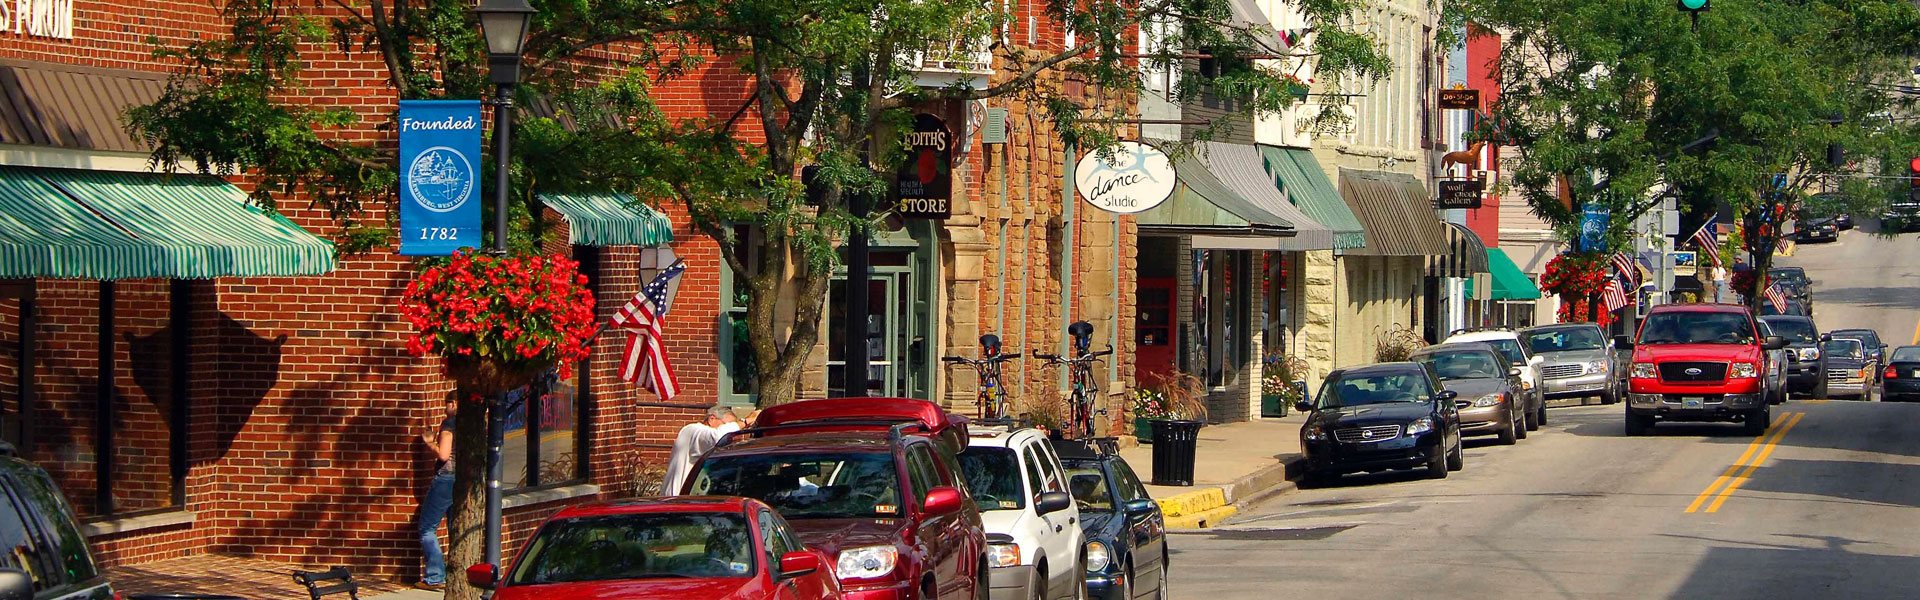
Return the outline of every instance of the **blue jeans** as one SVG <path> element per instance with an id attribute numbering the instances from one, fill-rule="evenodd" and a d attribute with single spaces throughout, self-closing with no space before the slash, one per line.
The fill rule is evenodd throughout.
<path id="1" fill-rule="evenodd" d="M 429 584 L 445 584 L 446 570 L 444 555 L 435 531 L 445 519 L 452 503 L 454 476 L 449 473 L 435 475 L 419 508 L 417 520 L 417 531 L 425 560 L 425 573 L 422 581 Z"/>

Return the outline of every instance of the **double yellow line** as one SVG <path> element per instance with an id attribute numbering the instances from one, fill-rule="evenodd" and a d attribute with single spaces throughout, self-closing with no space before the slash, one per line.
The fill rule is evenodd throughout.
<path id="1" fill-rule="evenodd" d="M 1767 459 L 1789 430 L 1804 417 L 1806 413 L 1786 413 L 1770 430 L 1754 440 L 1736 462 L 1694 499 L 1684 512 L 1689 513 L 1701 512 L 1704 504 L 1704 512 L 1715 513 L 1751 476 Z"/>

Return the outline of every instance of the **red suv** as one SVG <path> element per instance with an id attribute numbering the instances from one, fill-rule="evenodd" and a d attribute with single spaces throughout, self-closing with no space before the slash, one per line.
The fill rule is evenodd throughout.
<path id="1" fill-rule="evenodd" d="M 1748 432 L 1758 435 L 1771 426 L 1766 376 L 1769 372 L 1768 351 L 1786 347 L 1784 338 L 1760 336 L 1751 311 L 1744 306 L 1724 304 L 1679 304 L 1656 306 L 1645 319 L 1635 341 L 1619 340 L 1616 345 L 1632 348 L 1626 421 L 1627 435 L 1644 435 L 1659 421 L 1715 421 L 1743 423 Z"/>
<path id="2" fill-rule="evenodd" d="M 764 409 L 753 428 L 731 434 L 701 459 L 684 491 L 689 494 L 743 496 L 758 499 L 781 513 L 806 545 L 827 554 L 849 600 L 968 600 L 986 597 L 985 536 L 977 506 L 968 494 L 956 456 L 967 437 L 964 419 L 949 415 L 928 401 L 892 398 L 849 398 L 798 402 Z"/>

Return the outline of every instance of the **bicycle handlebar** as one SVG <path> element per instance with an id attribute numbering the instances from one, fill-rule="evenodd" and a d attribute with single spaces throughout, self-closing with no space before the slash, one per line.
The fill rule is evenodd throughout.
<path id="1" fill-rule="evenodd" d="M 971 362 L 970 360 L 963 357 L 955 356 L 942 356 L 941 361 L 948 363 L 964 363 Z"/>

